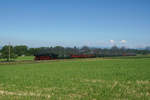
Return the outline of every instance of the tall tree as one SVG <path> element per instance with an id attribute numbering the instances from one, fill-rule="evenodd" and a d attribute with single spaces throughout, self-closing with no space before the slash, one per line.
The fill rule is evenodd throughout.
<path id="1" fill-rule="evenodd" d="M 14 47 L 13 46 L 5 45 L 2 49 L 1 51 L 2 55 L 1 54 L 2 58 L 7 59 L 8 62 L 10 59 L 14 59 L 17 58 L 16 54 L 14 52 Z"/>
<path id="2" fill-rule="evenodd" d="M 28 51 L 28 55 L 32 56 L 40 51 L 40 48 L 29 48 Z"/>
<path id="3" fill-rule="evenodd" d="M 25 45 L 21 45 L 19 46 L 15 46 L 14 49 L 15 54 L 17 54 L 19 56 L 28 54 L 27 53 L 28 47 Z"/>

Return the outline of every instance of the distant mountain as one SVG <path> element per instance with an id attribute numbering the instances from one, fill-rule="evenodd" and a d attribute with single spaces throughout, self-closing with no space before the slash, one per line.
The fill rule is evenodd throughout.
<path id="1" fill-rule="evenodd" d="M 150 47 L 145 47 L 147 48 L 145 49 L 150 51 Z"/>
<path id="2" fill-rule="evenodd" d="M 144 50 L 146 48 L 135 48 L 138 50 Z"/>
<path id="3" fill-rule="evenodd" d="M 147 48 L 136 48 L 139 50 L 150 50 L 150 47 L 145 47 Z"/>

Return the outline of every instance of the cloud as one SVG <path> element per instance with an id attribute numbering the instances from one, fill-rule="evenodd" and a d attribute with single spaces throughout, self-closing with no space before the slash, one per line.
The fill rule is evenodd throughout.
<path id="1" fill-rule="evenodd" d="M 111 45 L 112 44 L 116 42 L 114 40 L 110 40 Z"/>
<path id="2" fill-rule="evenodd" d="M 119 42 L 124 44 L 128 42 L 125 40 L 122 40 Z"/>

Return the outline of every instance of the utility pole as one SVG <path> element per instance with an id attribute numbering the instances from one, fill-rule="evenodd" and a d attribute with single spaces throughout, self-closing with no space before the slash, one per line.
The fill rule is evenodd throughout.
<path id="1" fill-rule="evenodd" d="M 9 51 L 8 56 L 8 61 L 10 61 L 10 52 L 11 54 L 10 49 L 10 43 L 9 41 L 9 46 L 8 47 Z"/>

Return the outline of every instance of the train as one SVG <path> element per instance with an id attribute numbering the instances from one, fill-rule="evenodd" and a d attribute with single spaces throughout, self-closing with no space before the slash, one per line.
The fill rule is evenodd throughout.
<path id="1" fill-rule="evenodd" d="M 51 60 L 62 59 L 66 59 L 81 58 L 89 58 L 104 57 L 109 57 L 124 56 L 136 56 L 136 54 L 134 53 L 130 53 L 116 54 L 73 54 L 65 56 L 61 56 L 61 57 L 57 54 L 53 53 L 49 53 L 43 52 L 42 53 L 38 53 L 34 54 L 35 58 L 34 56 L 34 60 Z"/>

